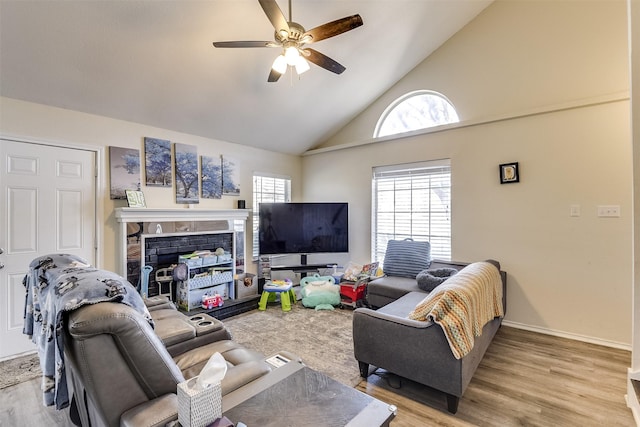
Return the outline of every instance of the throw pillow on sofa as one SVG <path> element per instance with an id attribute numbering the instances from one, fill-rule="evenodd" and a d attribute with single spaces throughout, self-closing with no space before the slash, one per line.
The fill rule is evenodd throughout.
<path id="1" fill-rule="evenodd" d="M 430 247 L 430 242 L 415 241 L 411 239 L 393 240 L 388 241 L 383 266 L 384 273 L 389 276 L 394 276 L 414 278 L 422 271 L 428 268 L 431 264 Z"/>
<path id="2" fill-rule="evenodd" d="M 417 284 L 419 288 L 425 291 L 429 292 L 452 276 L 456 274 L 459 270 L 452 268 L 439 268 L 435 269 L 427 269 L 420 272 L 416 277 Z"/>

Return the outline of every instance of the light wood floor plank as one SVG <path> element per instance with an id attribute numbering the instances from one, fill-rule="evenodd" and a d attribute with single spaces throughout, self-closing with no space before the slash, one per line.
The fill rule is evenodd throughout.
<path id="1" fill-rule="evenodd" d="M 51 407 L 45 407 L 42 402 L 42 393 L 40 389 L 41 379 L 34 379 L 0 390 L 0 426 L 5 427 L 50 426 L 73 427 L 67 416 L 67 410 L 57 411 Z"/>

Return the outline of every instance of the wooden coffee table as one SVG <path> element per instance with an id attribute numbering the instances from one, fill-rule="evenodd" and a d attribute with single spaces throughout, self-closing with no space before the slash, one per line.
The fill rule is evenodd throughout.
<path id="1" fill-rule="evenodd" d="M 242 422 L 248 426 L 276 427 L 333 426 L 366 427 L 387 426 L 395 416 L 396 408 L 337 381 L 300 363 L 292 361 L 253 382 L 250 392 L 239 390 L 223 396 L 223 415 L 234 423 Z"/>

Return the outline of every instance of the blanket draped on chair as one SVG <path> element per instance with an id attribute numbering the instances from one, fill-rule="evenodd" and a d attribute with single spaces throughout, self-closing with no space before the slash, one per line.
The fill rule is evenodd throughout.
<path id="1" fill-rule="evenodd" d="M 109 301 L 127 304 L 139 312 L 153 325 L 150 315 L 141 296 L 127 280 L 114 273 L 94 268 L 86 261 L 78 256 L 65 254 L 51 254 L 34 259 L 30 264 L 28 273 L 23 280 L 26 290 L 23 333 L 29 336 L 36 345 L 43 374 L 42 385 L 44 405 L 48 406 L 55 405 L 56 409 L 63 409 L 69 405 L 69 401 L 64 362 L 64 312 L 75 310 L 83 305 Z"/>
<path id="2" fill-rule="evenodd" d="M 489 262 L 476 262 L 467 266 L 430 292 L 407 317 L 414 320 L 431 321 L 441 326 L 456 359 L 462 358 L 474 347 L 474 337 L 481 336 L 484 325 L 496 317 L 504 316 L 502 297 L 502 281 L 498 268 Z"/>

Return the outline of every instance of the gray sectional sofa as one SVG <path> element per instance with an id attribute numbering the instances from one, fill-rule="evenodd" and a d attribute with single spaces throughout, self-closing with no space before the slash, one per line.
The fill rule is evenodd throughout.
<path id="1" fill-rule="evenodd" d="M 426 297 L 427 293 L 419 288 L 414 278 L 388 276 L 371 281 L 368 286 L 367 301 L 373 308 L 359 308 L 354 311 L 353 326 L 354 356 L 358 360 L 361 376 L 366 379 L 369 375 L 369 365 L 380 368 L 430 387 L 445 393 L 448 411 L 454 414 L 457 410 L 459 401 L 502 322 L 502 317 L 496 317 L 484 326 L 480 336 L 476 337 L 471 351 L 459 359 L 455 358 L 442 327 L 430 321 L 410 320 L 407 315 Z M 467 264 L 454 262 L 436 261 L 431 264 L 430 268 L 454 268 L 461 271 Z M 503 309 L 506 314 L 506 273 L 500 270 L 499 262 L 491 261 L 500 271 Z"/>

